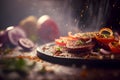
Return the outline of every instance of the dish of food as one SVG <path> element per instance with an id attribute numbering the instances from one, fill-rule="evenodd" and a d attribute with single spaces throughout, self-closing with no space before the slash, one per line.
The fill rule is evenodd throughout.
<path id="1" fill-rule="evenodd" d="M 60 39 L 55 39 L 55 42 L 51 43 L 48 43 L 41 46 L 37 48 L 37 56 L 42 59 L 49 62 L 53 63 L 58 64 L 69 66 L 74 66 L 79 67 L 84 65 L 89 67 L 93 67 L 110 68 L 118 68 L 120 67 L 119 62 L 120 64 L 120 42 L 119 44 L 120 40 L 119 35 L 117 36 L 115 36 L 112 30 L 108 28 L 102 28 L 100 31 L 96 32 L 78 33 L 74 34 L 74 35 L 70 32 L 69 31 L 68 36 L 62 37 L 58 38 Z"/>

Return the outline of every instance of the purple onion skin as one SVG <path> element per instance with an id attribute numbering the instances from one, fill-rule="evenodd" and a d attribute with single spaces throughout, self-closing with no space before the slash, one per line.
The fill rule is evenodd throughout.
<path id="1" fill-rule="evenodd" d="M 0 43 L 3 44 L 4 47 L 8 42 L 8 34 L 7 36 L 8 32 L 6 31 L 2 31 L 0 34 Z"/>
<path id="2" fill-rule="evenodd" d="M 102 48 L 100 49 L 100 53 L 105 54 L 103 55 L 107 55 L 111 54 L 111 52 Z"/>
<path id="3" fill-rule="evenodd" d="M 19 39 L 18 43 L 21 48 L 23 48 L 23 50 L 27 51 L 31 51 L 33 49 L 35 45 L 30 39 L 26 38 L 23 38 Z"/>
<path id="4" fill-rule="evenodd" d="M 4 30 L 2 34 L 0 34 L 0 43 L 4 44 L 3 45 L 3 47 L 4 47 L 7 48 L 5 47 L 13 48 L 17 46 L 18 46 L 18 41 L 21 37 L 22 38 L 26 37 L 26 33 L 19 27 L 15 27 L 12 29 L 8 30 Z M 15 33 L 15 31 L 16 31 L 16 32 Z"/>

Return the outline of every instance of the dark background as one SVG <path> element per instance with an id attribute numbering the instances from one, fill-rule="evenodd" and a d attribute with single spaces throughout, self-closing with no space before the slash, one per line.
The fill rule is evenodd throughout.
<path id="1" fill-rule="evenodd" d="M 93 12 L 96 17 L 98 14 L 98 12 L 97 11 L 101 4 L 99 4 L 103 1 L 105 2 L 104 7 L 101 8 L 105 11 L 105 13 L 103 17 L 105 18 L 105 23 L 104 20 L 101 26 L 101 27 L 108 26 L 106 27 L 111 27 L 112 25 L 112 29 L 115 30 L 120 31 L 120 0 L 0 0 L 0 29 L 4 29 L 9 26 L 14 25 L 18 25 L 19 22 L 26 17 L 30 15 L 32 15 L 38 17 L 44 14 L 44 12 L 41 12 L 37 9 L 42 7 L 43 9 L 41 2 L 46 1 L 50 2 L 50 1 L 58 3 L 59 2 L 61 7 L 60 11 L 65 5 L 68 5 L 72 7 L 72 13 L 73 11 L 72 17 L 78 19 L 76 20 L 80 20 L 82 21 L 78 23 L 78 25 L 85 24 L 87 23 L 86 19 L 87 19 L 88 16 L 89 18 L 89 14 L 87 10 L 85 11 L 84 9 L 84 17 L 80 17 L 80 13 L 85 6 L 87 5 L 89 6 L 91 4 L 93 8 L 92 9 Z M 108 10 L 106 10 L 103 9 L 106 9 L 105 6 L 107 6 L 107 9 Z M 57 5 L 59 4 L 55 4 Z M 92 20 L 92 17 L 91 18 Z"/>
<path id="2" fill-rule="evenodd" d="M 98 16 L 98 11 L 99 7 L 101 7 L 103 11 L 103 17 L 105 18 L 105 22 L 102 22 L 104 23 L 100 26 L 103 27 L 110 27 L 111 29 L 111 26 L 113 30 L 115 30 L 120 31 L 120 0 L 83 0 L 79 1 L 81 0 L 73 0 L 73 7 L 75 12 L 74 16 L 76 16 L 80 21 L 81 17 L 79 15 L 80 10 L 81 11 L 80 7 L 82 6 L 84 8 L 86 2 L 88 2 L 88 6 L 89 5 L 91 4 L 93 8 L 92 11 L 94 15 Z M 86 15 L 86 16 L 82 18 L 83 24 L 85 23 L 85 19 L 87 18 L 89 14 L 87 13 L 87 9 L 86 12 L 84 15 Z M 81 2 L 82 1 L 83 4 L 84 5 L 79 5 Z M 92 18 L 91 19 L 92 21 Z"/>

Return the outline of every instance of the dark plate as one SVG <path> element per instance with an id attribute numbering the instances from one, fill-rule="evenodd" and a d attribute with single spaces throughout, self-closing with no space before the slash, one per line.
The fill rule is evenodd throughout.
<path id="1" fill-rule="evenodd" d="M 112 68 L 116 69 L 120 69 L 120 60 L 116 59 L 101 59 L 103 60 L 97 59 L 84 59 L 80 58 L 70 57 L 57 56 L 53 56 L 51 52 L 49 50 L 47 51 L 43 51 L 42 48 L 46 46 L 50 47 L 56 44 L 53 43 L 49 43 L 38 47 L 37 50 L 37 56 L 41 59 L 51 63 L 63 65 L 68 66 L 72 66 L 79 67 L 86 66 L 88 68 L 110 68 L 114 69 Z"/>

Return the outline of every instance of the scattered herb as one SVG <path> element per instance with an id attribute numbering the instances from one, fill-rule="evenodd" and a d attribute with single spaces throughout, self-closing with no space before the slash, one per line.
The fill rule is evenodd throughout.
<path id="1" fill-rule="evenodd" d="M 85 43 L 81 40 L 78 40 L 76 43 L 76 45 L 83 45 Z"/>
<path id="2" fill-rule="evenodd" d="M 56 50 L 57 51 L 62 51 L 62 48 L 61 47 L 57 47 Z"/>

